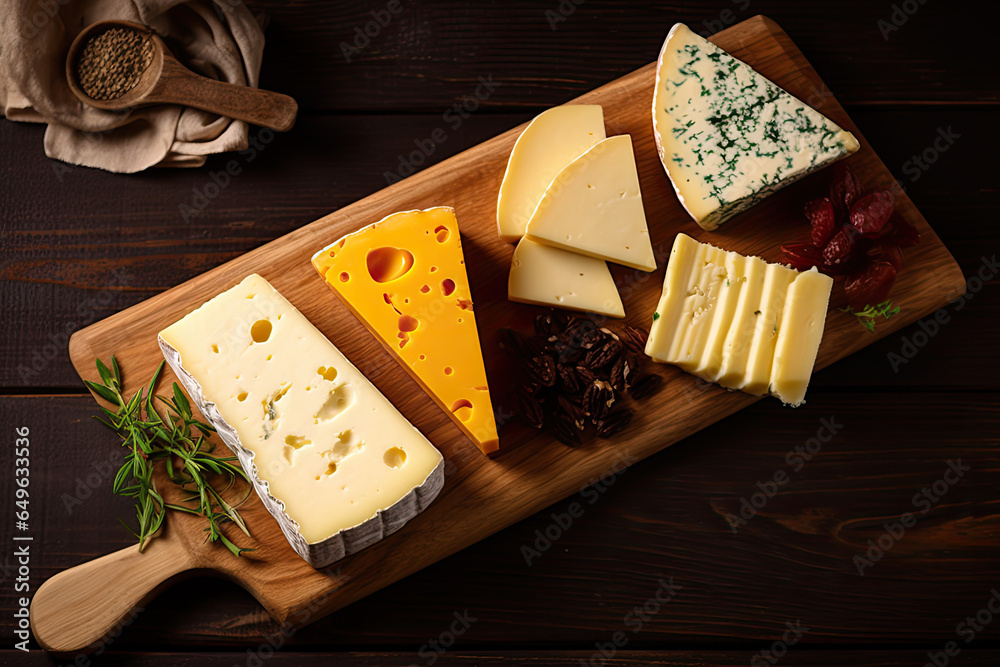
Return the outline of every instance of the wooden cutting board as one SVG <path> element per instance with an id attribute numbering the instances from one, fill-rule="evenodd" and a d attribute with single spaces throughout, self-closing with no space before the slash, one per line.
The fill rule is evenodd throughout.
<path id="1" fill-rule="evenodd" d="M 167 530 L 141 555 L 134 546 L 66 571 L 47 581 L 35 595 L 30 613 L 35 636 L 45 649 L 65 653 L 94 648 L 128 622 L 133 610 L 179 577 L 211 571 L 247 588 L 278 621 L 294 628 L 305 625 L 468 546 L 576 492 L 623 465 L 642 459 L 756 401 L 754 397 L 709 386 L 669 366 L 655 367 L 667 379 L 661 393 L 641 404 L 631 427 L 612 440 L 599 440 L 571 449 L 508 418 L 510 382 L 495 336 L 500 326 L 527 325 L 540 309 L 511 303 L 506 298 L 506 278 L 513 247 L 498 240 L 495 227 L 495 202 L 510 150 L 523 127 L 518 127 L 75 334 L 69 344 L 72 361 L 83 378 L 96 379 L 93 359 L 118 355 L 129 392 L 150 376 L 161 359 L 156 333 L 251 273 L 260 273 L 322 330 L 443 453 L 447 461 L 445 489 L 431 507 L 390 538 L 323 571 L 315 571 L 293 552 L 255 494 L 240 508 L 258 549 L 241 560 L 205 541 L 200 519 L 172 513 Z M 494 400 L 498 402 L 503 452 L 495 461 L 484 458 L 333 295 L 310 265 L 311 254 L 341 236 L 395 211 L 453 205 L 459 219 L 480 334 Z M 659 270 L 649 275 L 614 266 L 630 323 L 647 329 L 660 292 L 666 255 L 678 231 L 724 248 L 778 262 L 780 244 L 809 235 L 801 210 L 803 202 L 824 192 L 830 176 L 824 171 L 782 191 L 712 233 L 703 232 L 682 210 L 656 156 L 650 117 L 655 65 L 651 64 L 573 101 L 604 106 L 608 136 L 625 133 L 632 135 L 652 244 L 661 258 Z M 892 295 L 902 312 L 893 319 L 879 322 L 874 336 L 863 329 L 854 317 L 838 311 L 836 290 L 817 364 L 820 369 L 940 308 L 965 289 L 961 269 L 904 193 L 896 192 L 897 210 L 921 231 L 921 244 L 905 251 L 905 265 Z M 714 35 L 711 40 L 856 134 L 863 148 L 848 161 L 868 189 L 891 186 L 894 179 L 788 36 L 771 20 L 758 16 Z M 113 442 L 94 445 L 96 456 Z"/>

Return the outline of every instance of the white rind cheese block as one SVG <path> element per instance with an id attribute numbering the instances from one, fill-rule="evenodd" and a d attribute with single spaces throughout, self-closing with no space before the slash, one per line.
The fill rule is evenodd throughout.
<path id="1" fill-rule="evenodd" d="M 508 296 L 511 301 L 535 305 L 550 306 L 570 310 L 603 314 L 617 319 L 625 316 L 624 308 L 613 278 L 606 263 L 602 260 L 543 245 L 524 238 L 516 246 L 509 275 Z"/>
<path id="2" fill-rule="evenodd" d="M 656 263 L 647 227 L 631 138 L 628 134 L 605 139 L 567 165 L 554 179 L 539 202 L 527 226 L 526 239 L 649 272 L 655 270 Z"/>
<path id="3" fill-rule="evenodd" d="M 598 105 L 565 105 L 549 109 L 532 120 L 515 142 L 499 192 L 497 210 L 498 233 L 504 241 L 515 243 L 523 236 L 529 219 L 550 183 L 565 166 L 599 142 L 606 139 L 602 107 Z"/>
<path id="4" fill-rule="evenodd" d="M 660 159 L 684 208 L 701 227 L 710 231 L 778 189 L 834 161 L 856 152 L 860 146 L 855 137 L 769 80 L 681 24 L 676 24 L 667 36 L 658 59 L 652 110 L 654 135 Z"/>
<path id="5" fill-rule="evenodd" d="M 645 351 L 655 361 L 673 364 L 708 381 L 756 395 L 772 394 L 788 405 L 802 404 L 822 338 L 833 280 L 815 269 L 803 272 L 702 244 L 683 234 L 678 233 L 668 261 L 663 290 L 652 324 Z"/>
<path id="6" fill-rule="evenodd" d="M 443 455 L 296 309 L 259 275 L 252 275 L 159 333 L 159 343 L 165 358 L 194 403 L 237 457 L 263 502 L 296 552 L 317 569 L 373 544 L 404 525 L 432 502 L 444 485 Z"/>

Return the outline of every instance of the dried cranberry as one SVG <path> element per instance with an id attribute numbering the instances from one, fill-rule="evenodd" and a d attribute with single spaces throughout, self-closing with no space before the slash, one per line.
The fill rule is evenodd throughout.
<path id="1" fill-rule="evenodd" d="M 830 199 L 835 209 L 840 215 L 845 216 L 853 203 L 862 195 L 862 189 L 859 181 L 851 168 L 843 163 L 838 163 L 834 166 L 830 189 Z"/>
<path id="2" fill-rule="evenodd" d="M 833 205 L 829 198 L 822 198 L 805 203 L 804 214 L 810 222 L 812 243 L 819 248 L 824 247 L 838 229 Z"/>
<path id="3" fill-rule="evenodd" d="M 891 228 L 885 238 L 886 241 L 902 248 L 915 246 L 919 242 L 920 236 L 919 232 L 914 225 L 896 216 L 890 223 Z"/>
<path id="4" fill-rule="evenodd" d="M 831 267 L 842 266 L 848 264 L 853 257 L 853 253 L 855 246 L 855 241 L 854 239 L 856 232 L 846 225 L 845 225 L 834 235 L 822 250 L 822 258 L 825 264 Z"/>
<path id="5" fill-rule="evenodd" d="M 851 205 L 849 219 L 851 224 L 861 233 L 874 235 L 882 231 L 894 211 L 892 193 L 887 190 L 880 190 L 860 198 Z"/>
<path id="6" fill-rule="evenodd" d="M 880 242 L 876 242 L 867 254 L 871 261 L 887 261 L 891 263 L 897 272 L 902 270 L 903 255 L 902 250 L 899 246 L 890 243 Z"/>
<path id="7" fill-rule="evenodd" d="M 845 283 L 845 291 L 850 307 L 859 310 L 869 305 L 876 305 L 886 300 L 890 293 L 894 283 L 897 271 L 890 261 L 879 260 L 869 263 L 863 270 L 848 277 Z"/>
<path id="8" fill-rule="evenodd" d="M 815 266 L 819 266 L 823 264 L 821 252 L 818 247 L 810 243 L 793 243 L 782 245 L 780 248 L 786 259 L 787 263 L 796 269 L 802 271 L 807 270 Z"/>

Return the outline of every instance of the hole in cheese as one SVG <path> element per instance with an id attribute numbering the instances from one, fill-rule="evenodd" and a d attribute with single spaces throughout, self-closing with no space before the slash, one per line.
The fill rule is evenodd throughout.
<path id="1" fill-rule="evenodd" d="M 445 367 L 444 370 L 444 374 L 446 375 L 450 375 L 453 373 L 453 369 L 450 367 Z"/>
<path id="2" fill-rule="evenodd" d="M 405 464 L 407 456 L 404 450 L 398 447 L 393 447 L 386 451 L 383 457 L 385 465 L 391 468 L 400 468 Z"/>
<path id="3" fill-rule="evenodd" d="M 472 403 L 466 399 L 459 399 L 454 402 L 452 406 L 452 411 L 461 421 L 466 422 L 471 418 L 473 409 Z"/>
<path id="4" fill-rule="evenodd" d="M 338 374 L 337 368 L 331 367 L 320 366 L 317 370 L 317 374 L 319 374 L 324 380 L 331 381 L 335 380 Z"/>
<path id="5" fill-rule="evenodd" d="M 306 445 L 311 444 L 311 440 L 306 439 L 305 436 L 288 435 L 285 439 L 285 444 L 297 450 Z"/>
<path id="6" fill-rule="evenodd" d="M 348 384 L 344 384 L 329 392 L 329 394 L 325 402 L 315 414 L 314 418 L 317 422 L 321 421 L 325 422 L 331 420 L 351 406 L 354 401 L 354 393 L 352 388 Z"/>
<path id="7" fill-rule="evenodd" d="M 333 474 L 337 471 L 337 466 L 335 462 L 330 462 L 327 469 L 324 474 L 328 476 Z"/>
<path id="8" fill-rule="evenodd" d="M 398 327 L 401 332 L 411 332 L 416 330 L 419 325 L 419 320 L 409 315 L 401 315 L 398 321 Z"/>
<path id="9" fill-rule="evenodd" d="M 346 272 L 342 272 L 339 277 L 342 282 L 348 282 L 350 278 L 349 274 Z"/>
<path id="10" fill-rule="evenodd" d="M 370 275 L 376 282 L 383 283 L 398 279 L 407 273 L 412 268 L 414 261 L 414 255 L 407 250 L 393 247 L 383 247 L 369 250 L 366 259 L 367 268 Z"/>
<path id="11" fill-rule="evenodd" d="M 448 278 L 442 281 L 441 286 L 442 292 L 444 296 L 450 296 L 454 291 L 456 286 L 454 281 L 452 279 Z"/>
<path id="12" fill-rule="evenodd" d="M 439 243 L 443 243 L 447 241 L 450 236 L 450 230 L 446 226 L 442 225 L 437 227 L 434 231 L 436 238 Z"/>
<path id="13" fill-rule="evenodd" d="M 268 340 L 272 331 L 272 324 L 267 320 L 258 320 L 251 325 L 250 330 L 250 334 L 253 341 L 257 343 L 262 343 Z"/>
<path id="14" fill-rule="evenodd" d="M 420 292 L 425 294 L 429 292 L 430 290 L 430 286 L 425 284 L 420 288 Z"/>
<path id="15" fill-rule="evenodd" d="M 237 397 L 237 401 L 241 402 L 245 401 L 248 396 L 248 392 L 241 392 Z"/>
<path id="16" fill-rule="evenodd" d="M 217 345 L 213 344 L 211 347 L 213 353 L 219 353 L 219 349 Z"/>

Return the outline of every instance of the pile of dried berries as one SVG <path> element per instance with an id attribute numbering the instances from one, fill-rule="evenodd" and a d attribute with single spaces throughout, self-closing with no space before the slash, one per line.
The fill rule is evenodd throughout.
<path id="1" fill-rule="evenodd" d="M 644 358 L 643 351 L 647 333 L 627 325 L 614 332 L 585 318 L 571 317 L 557 311 L 549 311 L 535 317 L 533 336 L 526 338 L 513 329 L 501 329 L 499 347 L 517 360 L 515 396 L 516 410 L 521 419 L 534 428 L 548 428 L 558 440 L 568 445 L 578 445 L 589 439 L 592 431 L 601 437 L 609 437 L 628 427 L 634 411 L 621 405 L 625 393 L 640 401 L 659 391 L 663 378 L 651 373 L 638 378 L 637 371 Z"/>
<path id="2" fill-rule="evenodd" d="M 851 308 L 861 309 L 884 302 L 892 289 L 896 275 L 902 269 L 902 249 L 916 245 L 919 240 L 919 233 L 914 226 L 894 214 L 893 194 L 887 190 L 879 190 L 866 194 L 853 171 L 841 162 L 834 167 L 829 196 L 805 203 L 804 212 L 811 225 L 811 242 L 785 244 L 781 248 L 789 264 L 800 271 L 814 267 L 831 276 L 846 276 L 845 290 Z"/>

